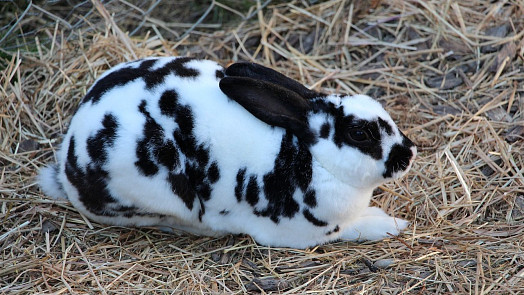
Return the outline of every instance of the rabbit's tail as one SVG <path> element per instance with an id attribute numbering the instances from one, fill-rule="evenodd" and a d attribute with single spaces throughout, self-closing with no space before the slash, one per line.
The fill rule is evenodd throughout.
<path id="1" fill-rule="evenodd" d="M 67 196 L 64 190 L 62 185 L 58 179 L 58 164 L 54 164 L 40 169 L 39 174 L 37 180 L 40 187 L 43 192 L 47 195 L 55 199 L 67 199 Z"/>

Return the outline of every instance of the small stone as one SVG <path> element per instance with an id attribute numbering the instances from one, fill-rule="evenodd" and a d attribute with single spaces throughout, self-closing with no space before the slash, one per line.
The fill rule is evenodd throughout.
<path id="1" fill-rule="evenodd" d="M 492 175 L 495 172 L 492 167 L 486 164 L 486 165 L 481 168 L 481 171 L 484 176 L 488 177 Z M 503 162 L 502 159 L 499 158 L 493 161 L 497 166 L 500 166 L 502 163 Z"/>
<path id="2" fill-rule="evenodd" d="M 512 211 L 512 217 L 514 220 L 519 219 L 524 217 L 524 195 L 518 195 L 515 200 L 515 204 Z"/>
<path id="3" fill-rule="evenodd" d="M 20 142 L 18 149 L 18 152 L 22 153 L 24 152 L 28 152 L 38 150 L 39 146 L 39 143 L 31 139 L 27 139 Z"/>
<path id="4" fill-rule="evenodd" d="M 433 111 L 437 114 L 441 115 L 445 115 L 449 114 L 454 115 L 460 115 L 461 113 L 461 111 L 454 108 L 450 106 L 444 105 L 438 105 L 433 107 Z"/>
<path id="5" fill-rule="evenodd" d="M 425 79 L 426 84 L 430 87 L 434 88 L 438 88 L 442 90 L 448 90 L 454 88 L 463 84 L 463 79 L 454 72 L 451 72 L 443 76 L 440 76 L 428 78 Z"/>
<path id="6" fill-rule="evenodd" d="M 44 220 L 42 224 L 41 232 L 44 233 L 48 232 L 49 233 L 53 232 L 58 230 L 58 228 L 55 224 L 48 220 Z"/>
<path id="7" fill-rule="evenodd" d="M 285 289 L 289 287 L 289 283 L 286 280 L 282 279 L 268 278 L 262 279 L 258 278 L 254 278 L 251 282 L 246 285 L 247 292 L 248 291 L 258 291 L 260 292 L 262 290 L 266 292 L 271 291 L 280 291 Z"/>
<path id="8" fill-rule="evenodd" d="M 457 265 L 463 267 L 473 267 L 477 265 L 477 262 L 474 260 L 464 260 L 457 262 Z"/>
<path id="9" fill-rule="evenodd" d="M 380 269 L 384 269 L 387 268 L 396 262 L 396 260 L 394 259 L 379 259 L 373 263 L 374 266 Z"/>
<path id="10" fill-rule="evenodd" d="M 505 110 L 500 107 L 493 109 L 486 112 L 488 117 L 491 121 L 502 122 L 511 122 L 512 120 L 511 116 Z"/>
<path id="11" fill-rule="evenodd" d="M 485 35 L 489 36 L 502 38 L 506 36 L 508 34 L 510 26 L 509 23 L 506 23 L 501 25 L 489 28 L 485 31 Z M 500 45 L 485 45 L 487 46 L 482 46 L 480 50 L 482 54 L 483 53 L 489 53 L 497 51 L 500 47 Z"/>
<path id="12" fill-rule="evenodd" d="M 520 140 L 524 139 L 524 126 L 518 125 L 512 127 L 506 132 L 505 139 L 508 143 L 514 143 Z"/>

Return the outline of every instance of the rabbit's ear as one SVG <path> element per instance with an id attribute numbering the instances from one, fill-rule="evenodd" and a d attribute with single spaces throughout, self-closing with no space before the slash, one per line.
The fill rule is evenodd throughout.
<path id="1" fill-rule="evenodd" d="M 291 131 L 294 135 L 308 143 L 313 143 L 315 138 L 308 125 L 306 116 L 310 106 L 308 101 L 295 92 L 276 84 L 265 81 L 244 77 L 226 77 L 220 80 L 220 89 L 231 99 L 237 102 L 257 118 L 270 125 L 284 128 Z"/>
<path id="2" fill-rule="evenodd" d="M 322 96 L 324 96 L 323 94 L 310 90 L 303 85 L 296 81 L 274 70 L 255 63 L 249 63 L 235 63 L 229 66 L 226 70 L 226 76 L 246 77 L 265 81 L 279 85 L 298 94 L 306 99 L 310 99 Z"/>

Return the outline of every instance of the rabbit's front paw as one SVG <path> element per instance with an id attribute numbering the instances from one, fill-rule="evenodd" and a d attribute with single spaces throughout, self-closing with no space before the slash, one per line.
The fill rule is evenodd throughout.
<path id="1" fill-rule="evenodd" d="M 409 222 L 405 220 L 389 216 L 380 209 L 375 207 L 369 207 L 363 215 L 345 229 L 341 237 L 344 240 L 360 241 L 371 240 L 378 240 L 389 237 L 390 235 L 397 235 L 408 226 Z"/>

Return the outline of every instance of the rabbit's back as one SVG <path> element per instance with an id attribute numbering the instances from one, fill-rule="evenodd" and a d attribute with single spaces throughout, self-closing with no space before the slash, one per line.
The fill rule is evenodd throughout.
<path id="1" fill-rule="evenodd" d="M 214 194 L 234 197 L 234 187 L 218 183 L 235 183 L 239 166 L 246 167 L 253 173 L 263 173 L 272 169 L 274 163 L 260 158 L 277 154 L 282 131 L 271 128 L 262 122 L 252 119 L 252 115 L 222 93 L 217 86 L 223 75 L 223 68 L 215 62 L 182 58 L 159 58 L 141 60 L 117 66 L 100 77 L 88 92 L 71 121 L 60 151 L 57 172 L 58 183 L 74 205 L 86 214 L 98 220 L 114 224 L 133 225 L 163 224 L 162 219 L 168 216 L 177 216 L 185 222 L 198 224 L 205 212 L 205 202 L 210 200 L 214 187 L 221 187 Z M 225 197 L 219 201 L 222 207 L 228 208 L 228 201 Z"/>

